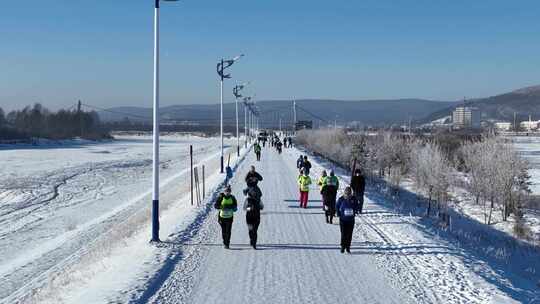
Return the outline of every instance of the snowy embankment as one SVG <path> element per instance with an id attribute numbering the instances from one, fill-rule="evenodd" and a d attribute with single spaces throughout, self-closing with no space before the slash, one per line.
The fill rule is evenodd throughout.
<path id="1" fill-rule="evenodd" d="M 49 300 L 53 302 L 60 287 L 81 282 L 92 276 L 91 271 L 100 272 L 95 263 L 102 264 L 113 251 L 122 248 L 127 240 L 142 231 L 149 231 L 148 225 L 151 196 L 151 137 L 125 137 L 113 142 L 87 145 L 39 147 L 0 150 L 0 159 L 9 165 L 2 168 L 3 177 L 0 181 L 0 262 L 0 302 L 11 303 L 23 300 Z M 162 194 L 161 210 L 164 214 L 174 206 L 179 212 L 175 218 L 180 222 L 184 214 L 190 215 L 193 209 L 187 207 L 183 199 L 189 190 L 189 145 L 193 143 L 196 165 L 206 165 L 208 188 L 220 178 L 216 174 L 219 164 L 218 139 L 206 139 L 195 137 L 166 136 L 161 143 L 161 188 L 166 189 Z M 171 226 L 162 223 L 162 234 Z"/>

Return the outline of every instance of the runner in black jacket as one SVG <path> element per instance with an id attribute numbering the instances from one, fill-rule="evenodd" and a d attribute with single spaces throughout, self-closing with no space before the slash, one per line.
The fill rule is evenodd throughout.
<path id="1" fill-rule="evenodd" d="M 258 182 L 263 180 L 262 176 L 255 170 L 255 166 L 251 166 L 251 170 L 248 173 L 245 178 L 245 181 L 248 187 L 253 187 L 258 185 Z"/>
<path id="2" fill-rule="evenodd" d="M 352 189 L 354 195 L 358 201 L 359 207 L 359 212 L 361 215 L 363 208 L 364 199 L 365 185 L 365 179 L 363 175 L 362 174 L 360 169 L 356 169 L 352 178 L 351 179 L 351 183 L 350 185 Z"/>
<path id="3" fill-rule="evenodd" d="M 248 227 L 250 240 L 250 244 L 255 250 L 257 243 L 257 234 L 258 228 L 260 224 L 260 211 L 263 210 L 264 206 L 261 199 L 260 189 L 257 187 L 252 187 L 243 191 L 247 196 L 245 200 L 243 208 L 246 212 L 246 222 Z"/>
<path id="4" fill-rule="evenodd" d="M 311 163 L 309 161 L 307 156 L 304 156 L 304 159 L 302 164 L 300 168 L 301 169 L 303 169 L 306 174 L 309 175 L 311 167 L 312 167 Z"/>

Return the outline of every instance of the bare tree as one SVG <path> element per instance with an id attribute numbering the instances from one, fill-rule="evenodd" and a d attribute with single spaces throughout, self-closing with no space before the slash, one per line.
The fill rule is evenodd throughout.
<path id="1" fill-rule="evenodd" d="M 511 145 L 499 138 L 491 136 L 492 137 L 486 137 L 481 141 L 465 145 L 462 149 L 464 156 L 465 169 L 468 174 L 468 189 L 475 197 L 477 201 L 482 200 L 484 207 L 484 217 L 486 224 L 491 224 L 494 210 L 498 208 L 501 212 L 501 220 L 506 221 L 509 215 L 513 213 L 516 209 L 523 196 L 528 190 L 526 171 L 528 164 L 522 159 Z M 486 206 L 489 202 L 489 208 Z"/>
<path id="2" fill-rule="evenodd" d="M 432 207 L 432 201 L 437 202 L 437 209 L 442 216 L 443 220 L 449 224 L 449 217 L 447 217 L 447 203 L 449 196 L 448 192 L 453 182 L 453 169 L 449 161 L 441 150 L 439 146 L 431 143 L 423 143 L 416 141 L 411 146 L 410 158 L 411 160 L 411 175 L 415 183 L 416 188 L 428 196 L 428 206 L 426 211 L 426 215 L 430 215 Z"/>

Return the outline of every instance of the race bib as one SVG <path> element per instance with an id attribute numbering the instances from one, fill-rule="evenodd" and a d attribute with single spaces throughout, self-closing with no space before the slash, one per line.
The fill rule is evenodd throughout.
<path id="1" fill-rule="evenodd" d="M 343 212 L 344 216 L 351 217 L 349 216 L 354 216 L 354 210 L 350 208 L 345 208 Z"/>
<path id="2" fill-rule="evenodd" d="M 224 218 L 229 218 L 233 217 L 234 211 L 229 209 L 223 209 L 225 210 L 221 210 L 221 217 Z"/>

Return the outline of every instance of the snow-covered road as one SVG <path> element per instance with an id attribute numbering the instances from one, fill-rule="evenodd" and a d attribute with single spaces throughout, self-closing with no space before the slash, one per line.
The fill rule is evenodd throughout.
<path id="1" fill-rule="evenodd" d="M 430 232 L 418 217 L 400 215 L 386 206 L 384 198 L 372 189 L 368 190 L 364 215 L 359 216 L 353 237 L 352 254 L 341 254 L 339 250 L 339 226 L 326 224 L 321 207 L 321 199 L 315 185 L 310 194 L 309 209 L 298 209 L 295 160 L 300 151 L 287 148 L 281 156 L 270 148 L 264 148 L 260 164 L 251 155 L 240 165 L 232 182 L 234 195 L 242 202 L 243 177 L 253 163 L 265 179 L 261 184 L 265 206 L 259 231 L 258 251 L 251 249 L 243 211 L 236 212 L 230 251 L 222 248 L 215 210 L 210 212 L 185 230 L 170 236 L 163 244 L 163 249 L 170 251 L 170 257 L 159 272 L 146 282 L 130 290 L 124 290 L 121 294 L 130 294 L 129 303 L 384 303 L 536 303 L 540 295 L 530 283 L 507 277 L 480 257 Z M 322 167 L 315 163 L 312 178 L 319 176 Z"/>

